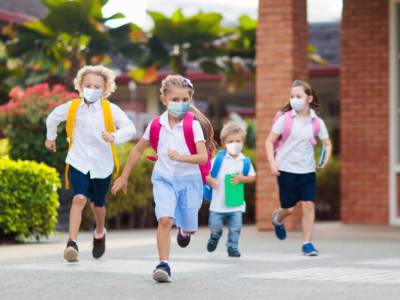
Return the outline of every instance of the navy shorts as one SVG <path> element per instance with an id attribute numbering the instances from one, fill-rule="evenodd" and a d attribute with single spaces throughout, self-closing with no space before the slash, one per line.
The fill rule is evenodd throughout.
<path id="1" fill-rule="evenodd" d="M 85 174 L 74 168 L 70 165 L 69 177 L 70 175 L 70 181 L 72 185 L 73 192 L 72 196 L 83 195 L 91 201 L 97 207 L 105 207 L 105 197 L 108 191 L 111 180 L 111 175 L 106 178 L 102 179 L 90 179 L 90 173 Z"/>
<path id="2" fill-rule="evenodd" d="M 290 208 L 295 206 L 298 201 L 315 201 L 316 197 L 316 173 L 298 174 L 280 171 L 280 176 L 277 177 L 279 188 L 280 203 L 282 208 Z"/>

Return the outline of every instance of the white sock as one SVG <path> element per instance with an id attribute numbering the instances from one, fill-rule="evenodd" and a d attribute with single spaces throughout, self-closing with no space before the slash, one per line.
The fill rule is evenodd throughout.
<path id="1" fill-rule="evenodd" d="M 311 241 L 306 241 L 302 243 L 304 244 L 303 245 L 311 243 Z"/>
<path id="2" fill-rule="evenodd" d="M 160 260 L 160 263 L 164 263 L 169 264 L 169 261 L 167 260 Z"/>
<path id="3" fill-rule="evenodd" d="M 274 213 L 274 215 L 273 222 L 278 225 L 282 225 L 283 223 L 278 221 L 278 212 Z"/>
<path id="4" fill-rule="evenodd" d="M 100 239 L 103 238 L 106 232 L 106 229 L 104 228 L 102 233 L 100 233 L 100 234 L 96 232 L 96 229 L 94 232 L 94 236 L 96 239 Z"/>

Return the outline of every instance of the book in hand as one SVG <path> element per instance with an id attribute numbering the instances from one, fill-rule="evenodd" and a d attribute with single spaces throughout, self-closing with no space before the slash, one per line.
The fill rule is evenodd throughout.
<path id="1" fill-rule="evenodd" d="M 235 174 L 227 174 L 225 177 L 225 205 L 228 207 L 234 207 L 243 205 L 245 201 L 244 196 L 244 184 L 242 183 L 234 184 L 232 183 L 232 179 L 233 177 L 238 175 L 237 173 Z"/>
<path id="2" fill-rule="evenodd" d="M 324 145 L 322 145 L 322 147 L 319 160 L 318 166 L 319 168 L 322 167 L 323 163 L 324 164 L 326 157 L 326 146 Z"/>

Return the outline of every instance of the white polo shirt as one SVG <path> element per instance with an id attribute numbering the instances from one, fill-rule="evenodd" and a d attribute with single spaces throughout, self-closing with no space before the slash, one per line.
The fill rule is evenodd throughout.
<path id="1" fill-rule="evenodd" d="M 298 174 L 303 174 L 315 172 L 316 168 L 313 145 L 311 145 L 310 140 L 313 134 L 312 123 L 312 118 L 318 117 L 312 108 L 308 117 L 302 117 L 292 109 L 293 122 L 293 126 L 290 134 L 287 140 L 282 145 L 276 154 L 276 160 L 279 170 L 281 171 Z M 280 135 L 283 133 L 285 122 L 285 118 L 283 115 L 273 124 L 272 131 L 276 134 Z M 318 137 L 322 140 L 328 139 L 329 135 L 324 121 L 321 118 L 320 131 Z"/>
<path id="2" fill-rule="evenodd" d="M 103 111 L 99 100 L 93 104 L 88 105 L 82 100 L 78 108 L 74 125 L 73 134 L 73 142 L 72 147 L 67 155 L 66 162 L 84 174 L 90 173 L 90 177 L 102 179 L 107 177 L 113 172 L 114 162 L 111 150 L 110 144 L 104 141 L 101 135 L 105 129 Z M 131 140 L 134 136 L 136 131 L 135 127 L 128 117 L 117 105 L 110 102 L 113 119 L 116 129 L 114 133 L 115 140 L 115 144 L 119 144 Z M 66 121 L 68 112 L 72 102 L 72 100 L 55 108 L 49 115 L 46 121 L 47 131 L 47 139 L 51 140 L 55 140 L 57 136 L 57 127 L 62 121 Z"/>
<path id="3" fill-rule="evenodd" d="M 235 207 L 227 207 L 225 204 L 225 175 L 234 173 L 238 173 L 242 174 L 244 163 L 245 156 L 241 152 L 237 158 L 233 158 L 228 152 L 226 154 L 221 165 L 220 170 L 216 179 L 217 180 L 218 188 L 212 190 L 212 198 L 209 210 L 215 212 L 220 213 L 235 212 L 239 211 L 244 213 L 246 209 L 246 204 L 244 203 L 243 205 Z M 255 176 L 256 174 L 253 166 L 251 163 L 250 170 L 248 176 Z M 212 165 L 214 165 L 215 157 L 212 161 Z"/>
<path id="4" fill-rule="evenodd" d="M 161 126 L 158 144 L 157 154 L 158 158 L 155 165 L 154 170 L 166 175 L 173 176 L 183 176 L 187 175 L 200 174 L 198 164 L 179 162 L 169 159 L 168 154 L 168 149 L 176 150 L 180 155 L 191 155 L 191 154 L 186 144 L 183 129 L 183 120 L 173 128 L 170 127 L 168 119 L 168 111 L 165 111 L 160 117 L 160 122 Z M 193 122 L 194 143 L 205 141 L 204 135 L 199 121 L 195 120 Z M 148 141 L 150 140 L 150 134 L 151 122 L 146 129 L 146 130 L 142 138 Z"/>

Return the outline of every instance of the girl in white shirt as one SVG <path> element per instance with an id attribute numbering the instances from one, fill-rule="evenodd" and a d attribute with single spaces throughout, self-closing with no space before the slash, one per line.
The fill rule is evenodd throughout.
<path id="1" fill-rule="evenodd" d="M 282 110 L 282 114 L 274 123 L 271 131 L 266 141 L 267 156 L 272 174 L 277 177 L 279 187 L 280 203 L 280 208 L 272 213 L 272 221 L 276 236 L 282 240 L 286 238 L 286 231 L 283 223 L 286 217 L 292 214 L 297 202 L 301 201 L 303 212 L 302 220 L 304 237 L 302 249 L 304 255 L 313 256 L 318 255 L 318 251 L 311 242 L 315 215 L 316 181 L 316 165 L 314 157 L 314 150 L 315 138 L 318 137 L 326 148 L 326 157 L 320 168 L 324 168 L 330 160 L 332 148 L 327 129 L 323 120 L 315 114 L 320 108 L 320 103 L 312 87 L 306 82 L 299 80 L 294 80 L 291 90 L 290 102 Z M 287 122 L 291 122 L 290 132 L 286 140 L 277 148 L 276 144 L 283 135 L 288 126 Z M 314 132 L 315 128 L 319 128 L 319 132 Z"/>
<path id="2" fill-rule="evenodd" d="M 70 101 L 55 108 L 49 115 L 46 121 L 47 133 L 46 147 L 55 152 L 56 148 L 57 126 L 71 116 L 72 107 L 76 108 L 70 145 L 66 161 L 69 167 L 69 171 L 66 175 L 66 183 L 70 179 L 73 190 L 73 198 L 70 212 L 69 229 L 69 239 L 63 257 L 70 263 L 78 260 L 78 249 L 77 240 L 83 210 L 88 199 L 91 201 L 91 206 L 96 222 L 96 229 L 94 234 L 92 254 L 94 258 L 99 258 L 105 253 L 105 196 L 108 190 L 114 166 L 114 162 L 112 150 L 113 144 L 125 143 L 133 138 L 136 131 L 134 126 L 125 113 L 116 105 L 105 100 L 115 89 L 115 73 L 103 66 L 96 66 L 84 66 L 78 73 L 74 81 L 75 89 L 79 92 L 80 98 Z M 105 131 L 105 112 L 103 111 L 106 107 L 110 109 L 113 122 L 116 129 L 113 133 Z"/>
<path id="3" fill-rule="evenodd" d="M 156 217 L 158 221 L 157 236 L 157 245 L 160 262 L 153 272 L 153 279 L 159 282 L 167 282 L 171 280 L 171 272 L 168 262 L 170 251 L 170 238 L 171 228 L 174 222 L 178 228 L 177 241 L 179 246 L 186 247 L 190 241 L 190 236 L 198 229 L 198 212 L 201 206 L 203 194 L 203 178 L 199 166 L 208 162 L 210 157 L 209 153 L 215 149 L 212 126 L 207 118 L 191 104 L 194 91 L 192 83 L 186 78 L 179 75 L 169 75 L 164 79 L 160 90 L 162 103 L 166 106 L 167 110 L 159 117 L 157 117 L 150 123 L 143 136 L 131 151 L 121 176 L 115 182 L 112 188 L 113 194 L 122 189 L 126 194 L 129 175 L 134 168 L 144 150 L 151 145 L 154 149 L 154 128 L 158 127 L 158 137 L 156 149 L 158 157 L 152 175 L 153 191 Z M 185 121 L 193 112 L 195 119 L 191 122 L 194 152 L 190 150 L 185 135 Z"/>

